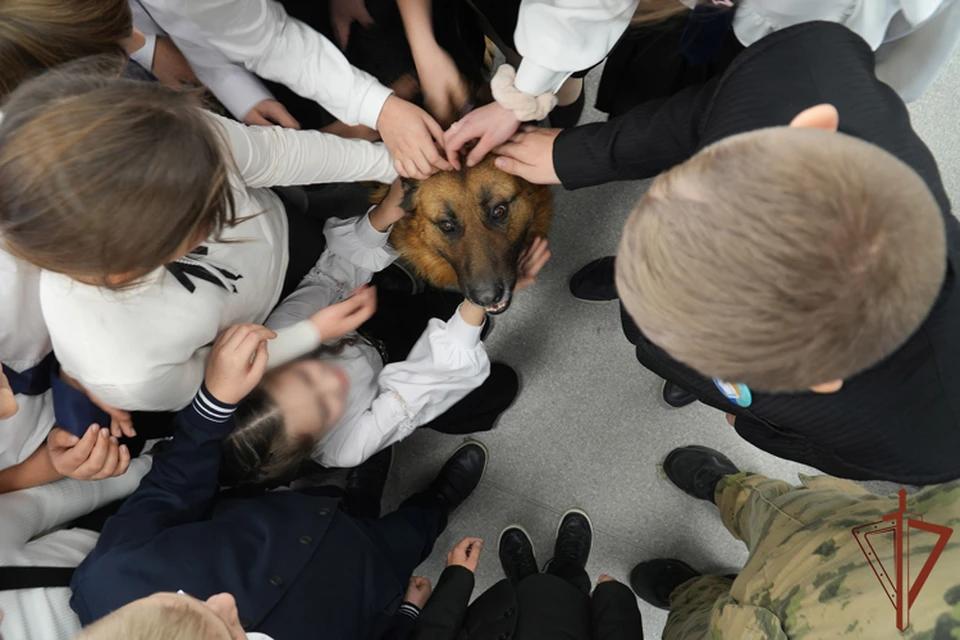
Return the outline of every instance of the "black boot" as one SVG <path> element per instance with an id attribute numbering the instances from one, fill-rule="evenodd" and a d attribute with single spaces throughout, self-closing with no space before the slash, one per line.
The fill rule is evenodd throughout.
<path id="1" fill-rule="evenodd" d="M 576 100 L 568 105 L 556 106 L 548 115 L 550 126 L 556 128 L 569 128 L 577 125 L 582 114 L 585 104 L 585 96 L 586 88 L 584 86 Z"/>
<path id="2" fill-rule="evenodd" d="M 658 608 L 668 610 L 670 605 L 670 597 L 674 590 L 685 582 L 701 575 L 700 573 L 682 561 L 671 559 L 659 559 L 641 563 L 634 567 L 630 576 L 630 585 L 636 595 L 646 602 Z"/>
<path id="3" fill-rule="evenodd" d="M 478 441 L 468 441 L 457 449 L 444 465 L 429 487 L 428 492 L 432 493 L 445 502 L 449 510 L 454 510 L 466 500 L 479 484 L 484 474 L 488 456 L 486 447 Z"/>
<path id="4" fill-rule="evenodd" d="M 534 547 L 527 533 L 522 527 L 515 525 L 503 530 L 500 535 L 498 547 L 500 561 L 505 575 L 512 584 L 517 585 L 523 578 L 539 573 Z"/>
<path id="5" fill-rule="evenodd" d="M 675 449 L 668 454 L 663 463 L 664 471 L 673 484 L 691 496 L 713 503 L 716 486 L 723 477 L 739 473 L 739 469 L 722 453 L 703 446 L 691 445 Z"/>
<path id="6" fill-rule="evenodd" d="M 564 514 L 558 528 L 553 559 L 550 563 L 568 563 L 583 569 L 586 565 L 592 546 L 592 527 L 589 518 L 585 512 L 577 509 L 571 509 Z"/>
<path id="7" fill-rule="evenodd" d="M 674 408 L 680 408 L 688 405 L 697 400 L 697 397 L 693 394 L 680 387 L 674 383 L 665 380 L 662 389 L 662 396 L 664 401 L 670 406 Z"/>
<path id="8" fill-rule="evenodd" d="M 615 256 L 608 256 L 593 261 L 584 266 L 571 277 L 569 287 L 573 296 L 581 300 L 595 302 L 611 301 L 618 298 L 615 282 Z"/>
<path id="9" fill-rule="evenodd" d="M 355 517 L 378 518 L 380 514 L 380 505 L 393 460 L 393 446 L 377 453 L 359 466 L 349 470 L 346 477 L 346 483 L 344 489 L 344 508 L 351 515 Z"/>

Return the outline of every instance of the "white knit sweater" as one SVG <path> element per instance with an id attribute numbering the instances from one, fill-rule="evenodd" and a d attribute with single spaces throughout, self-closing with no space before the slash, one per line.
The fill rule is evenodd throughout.
<path id="1" fill-rule="evenodd" d="M 84 482 L 67 479 L 33 488 L 0 495 L 0 566 L 47 566 L 76 567 L 96 545 L 98 533 L 81 529 L 56 529 L 78 517 L 133 492 L 152 464 L 148 455 L 133 460 L 128 470 L 123 476 L 95 482 Z M 65 587 L 0 591 L 0 608 L 3 612 L 0 634 L 4 640 L 69 640 L 81 630 L 79 620 L 69 606 L 70 590 Z"/>

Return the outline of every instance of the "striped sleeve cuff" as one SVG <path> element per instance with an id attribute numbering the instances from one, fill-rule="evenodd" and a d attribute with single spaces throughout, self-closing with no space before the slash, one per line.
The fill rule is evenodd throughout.
<path id="1" fill-rule="evenodd" d="M 415 620 L 419 617 L 421 610 L 415 605 L 409 602 L 403 602 L 398 611 L 398 615 L 403 615 L 411 618 Z"/>
<path id="2" fill-rule="evenodd" d="M 208 389 L 204 383 L 194 399 L 193 404 L 194 410 L 202 417 L 212 422 L 221 423 L 225 422 L 233 415 L 237 405 L 226 404 L 216 399 Z"/>

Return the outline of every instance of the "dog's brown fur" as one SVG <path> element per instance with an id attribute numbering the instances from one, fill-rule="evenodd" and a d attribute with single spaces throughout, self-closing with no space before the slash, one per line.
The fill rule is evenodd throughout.
<path id="1" fill-rule="evenodd" d="M 509 300 L 517 279 L 517 262 L 520 252 L 537 237 L 546 237 L 552 215 L 552 195 L 548 187 L 534 185 L 495 168 L 492 156 L 471 169 L 438 173 L 421 182 L 405 181 L 404 207 L 409 213 L 394 226 L 389 240 L 403 260 L 431 285 L 444 288 L 458 286 L 466 297 L 480 306 L 489 307 Z"/>

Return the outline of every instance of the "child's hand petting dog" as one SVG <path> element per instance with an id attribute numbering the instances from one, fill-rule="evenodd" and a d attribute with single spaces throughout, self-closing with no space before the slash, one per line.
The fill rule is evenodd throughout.
<path id="1" fill-rule="evenodd" d="M 521 253 L 518 262 L 518 273 L 517 282 L 515 286 L 515 292 L 519 292 L 531 286 L 535 283 L 535 278 L 539 273 L 552 255 L 548 247 L 547 239 L 538 237 Z"/>
<path id="2" fill-rule="evenodd" d="M 401 206 L 404 195 L 402 183 L 398 177 L 391 185 L 387 196 L 369 213 L 369 219 L 372 226 L 378 231 L 382 233 L 387 231 L 394 223 L 398 221 L 406 215 L 406 211 Z"/>
<path id="3" fill-rule="evenodd" d="M 14 394 L 5 375 L 0 370 L 0 420 L 9 418 L 13 416 L 17 413 L 19 408 L 18 403 Z"/>
<path id="4" fill-rule="evenodd" d="M 266 341 L 275 337 L 277 333 L 260 325 L 248 323 L 234 325 L 228 328 L 218 337 L 211 350 L 206 369 L 205 380 L 206 387 L 216 400 L 229 404 L 236 404 L 250 393 L 260 381 L 266 369 L 268 360 Z"/>
<path id="5" fill-rule="evenodd" d="M 311 316 L 311 320 L 323 341 L 335 340 L 357 329 L 372 316 L 376 309 L 377 303 L 376 288 L 369 285 L 364 285 L 354 290 L 349 298 L 341 302 L 325 307 Z"/>

